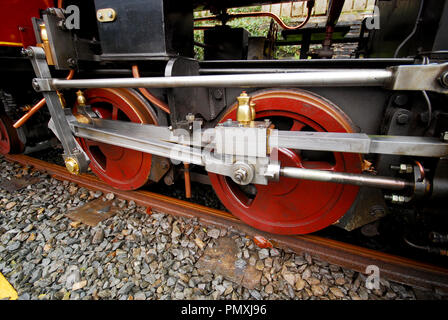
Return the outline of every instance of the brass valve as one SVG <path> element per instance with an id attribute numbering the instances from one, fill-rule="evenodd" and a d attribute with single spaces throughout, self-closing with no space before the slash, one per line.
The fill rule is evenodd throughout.
<path id="1" fill-rule="evenodd" d="M 237 97 L 238 102 L 237 113 L 237 121 L 244 125 L 248 125 L 253 121 L 255 120 L 255 103 L 251 101 L 251 98 L 244 90 L 239 97 Z"/>
<path id="2" fill-rule="evenodd" d="M 88 117 L 81 111 L 79 110 L 82 108 L 79 108 L 77 113 L 76 111 L 74 114 L 74 115 L 76 119 L 79 123 L 83 123 L 87 124 L 91 122 L 90 121 Z M 81 90 L 79 90 L 76 92 L 77 96 L 77 104 L 79 107 L 85 107 L 87 102 L 87 101 Z"/>
<path id="3" fill-rule="evenodd" d="M 77 96 L 77 104 L 80 106 L 85 106 L 86 104 L 86 99 L 81 90 L 79 90 L 76 92 Z"/>

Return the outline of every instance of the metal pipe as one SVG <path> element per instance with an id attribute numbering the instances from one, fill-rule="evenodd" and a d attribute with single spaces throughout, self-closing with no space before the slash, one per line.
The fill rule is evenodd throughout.
<path id="1" fill-rule="evenodd" d="M 394 190 L 402 190 L 414 185 L 408 181 L 401 179 L 387 177 L 363 175 L 363 174 L 344 173 L 328 171 L 290 167 L 284 167 L 280 169 L 280 175 L 291 178 L 316 181 L 337 183 L 379 188 Z"/>
<path id="2" fill-rule="evenodd" d="M 159 108 L 163 111 L 169 114 L 170 114 L 170 111 L 169 106 L 149 92 L 147 89 L 143 88 L 139 88 L 139 90 L 148 100 Z M 140 78 L 140 75 L 139 70 L 137 65 L 133 65 L 132 68 L 132 74 L 134 78 Z"/>
<path id="3" fill-rule="evenodd" d="M 188 199 L 192 198 L 191 197 L 191 183 L 190 174 L 189 163 L 185 162 L 184 163 L 184 170 L 185 196 Z"/>
<path id="4" fill-rule="evenodd" d="M 317 72 L 293 73 L 278 74 L 274 73 L 258 74 L 232 75 L 177 76 L 178 77 L 155 77 L 133 78 L 93 79 L 64 80 L 62 79 L 50 79 L 49 84 L 52 89 L 89 88 L 137 88 L 141 87 L 150 88 L 202 87 L 259 87 L 282 86 L 300 86 L 304 87 L 317 86 L 323 87 L 342 86 L 383 86 L 393 79 L 393 72 L 388 70 L 380 69 L 372 69 L 370 70 L 353 70 L 342 72 L 336 70 Z"/>
<path id="5" fill-rule="evenodd" d="M 303 27 L 307 24 L 311 17 L 313 8 L 316 1 L 307 1 L 307 15 L 303 21 L 299 25 L 295 26 L 290 26 L 286 25 L 282 19 L 277 15 L 271 12 L 249 12 L 229 13 L 231 14 L 226 13 L 221 16 L 215 16 L 199 17 L 194 19 L 194 21 L 203 21 L 218 20 L 222 18 L 229 20 L 238 18 L 255 17 L 268 17 L 273 18 L 282 29 L 289 30 L 297 30 Z M 195 29 L 202 27 L 200 26 L 195 26 Z"/>

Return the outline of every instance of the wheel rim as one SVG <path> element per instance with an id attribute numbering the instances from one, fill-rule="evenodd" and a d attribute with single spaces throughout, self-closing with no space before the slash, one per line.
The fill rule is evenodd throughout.
<path id="1" fill-rule="evenodd" d="M 86 139 L 79 139 L 81 146 L 91 160 L 90 167 L 93 172 L 104 181 L 116 188 L 124 190 L 134 190 L 139 188 L 147 183 L 151 172 L 151 165 L 152 155 L 146 153 L 95 141 Z M 100 118 L 107 119 L 125 121 L 146 124 L 157 124 L 157 119 L 152 109 L 142 97 L 138 95 L 135 91 L 127 89 L 92 89 L 84 91 L 87 103 Z"/>
<path id="2" fill-rule="evenodd" d="M 209 174 L 214 189 L 223 204 L 235 215 L 248 224 L 258 229 L 279 234 L 301 234 L 310 233 L 324 228 L 334 223 L 347 212 L 356 198 L 359 187 L 339 184 L 310 181 L 281 177 L 279 182 L 271 182 L 267 186 L 255 185 L 248 187 L 242 187 L 236 184 L 229 178 L 214 174 Z M 252 94 L 258 120 L 269 118 L 280 130 L 307 131 L 348 132 L 353 132 L 353 126 L 349 119 L 339 108 L 323 98 L 305 91 L 291 90 L 276 90 L 256 93 Z M 361 172 L 361 157 L 357 154 L 303 151 L 299 152 L 286 149 L 280 149 L 278 155 L 282 166 L 288 166 L 312 169 L 357 173 Z M 221 120 L 236 119 L 236 104 L 230 110 Z"/>
<path id="3" fill-rule="evenodd" d="M 0 116 L 0 153 L 4 155 L 9 153 L 10 151 L 10 140 L 9 133 L 7 129 L 6 125 L 4 121 L 4 115 Z"/>

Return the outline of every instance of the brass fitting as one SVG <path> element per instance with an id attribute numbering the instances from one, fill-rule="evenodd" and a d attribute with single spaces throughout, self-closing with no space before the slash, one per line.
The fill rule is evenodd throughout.
<path id="1" fill-rule="evenodd" d="M 238 102 L 237 113 L 237 118 L 236 116 L 237 121 L 244 125 L 249 125 L 255 118 L 255 103 L 251 102 L 251 97 L 247 95 L 247 94 L 244 90 L 239 97 L 237 97 Z"/>
<path id="2" fill-rule="evenodd" d="M 45 52 L 47 63 L 49 65 L 53 65 L 55 64 L 52 55 L 47 32 L 45 25 L 46 24 L 41 24 L 39 25 L 40 33 L 40 37 L 42 41 L 42 44 L 38 45 L 43 48 Z"/>
<path id="3" fill-rule="evenodd" d="M 86 116 L 80 113 L 74 113 L 75 119 L 76 117 L 77 122 L 81 123 L 88 124 L 90 123 L 90 119 Z"/>
<path id="4" fill-rule="evenodd" d="M 68 171 L 72 174 L 79 175 L 80 171 L 79 165 L 76 159 L 75 159 L 71 157 L 67 157 L 66 159 L 65 157 L 65 165 Z"/>
<path id="5" fill-rule="evenodd" d="M 80 106 L 85 106 L 86 104 L 86 99 L 81 90 L 80 90 L 76 92 L 77 96 L 77 104 Z"/>
<path id="6" fill-rule="evenodd" d="M 57 94 L 59 98 L 59 100 L 61 104 L 62 108 L 65 108 L 66 104 L 66 101 L 64 95 L 58 91 L 57 90 Z"/>

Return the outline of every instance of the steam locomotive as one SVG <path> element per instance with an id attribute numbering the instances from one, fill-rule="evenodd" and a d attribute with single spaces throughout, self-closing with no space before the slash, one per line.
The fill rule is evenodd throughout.
<path id="1" fill-rule="evenodd" d="M 406 0 L 376 1 L 375 16 L 360 20 L 357 37 L 346 37 L 351 27 L 338 22 L 345 0 L 329 0 L 324 24 L 309 24 L 316 1 L 302 1 L 308 15 L 297 25 L 288 25 L 272 12 L 236 12 L 228 9 L 271 3 L 267 1 L 235 0 L 64 0 L 4 0 L 0 3 L 2 26 L 0 33 L 0 99 L 0 153 L 28 153 L 61 144 L 64 150 L 62 156 L 68 171 L 75 174 L 91 171 L 116 189 L 135 190 L 149 183 L 171 184 L 184 176 L 187 196 L 191 191 L 189 181 L 193 179 L 210 183 L 223 205 L 233 214 L 257 229 L 280 234 L 306 234 L 334 225 L 353 230 L 382 218 L 395 206 L 409 207 L 422 206 L 443 214 L 448 190 L 448 49 L 448 2 L 436 0 Z M 230 26 L 229 21 L 246 17 L 272 18 L 267 36 L 253 36 L 243 28 Z M 280 42 L 300 46 L 299 59 L 274 59 L 273 53 Z M 350 58 L 335 59 L 334 45 L 343 42 L 357 43 Z M 195 47 L 203 50 L 204 59 L 195 59 Z M 203 42 L 194 39 L 195 29 L 203 32 Z M 211 15 L 201 16 L 194 13 L 208 9 Z"/>

